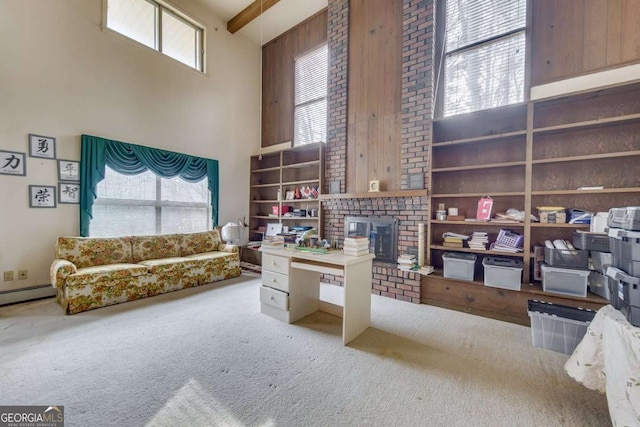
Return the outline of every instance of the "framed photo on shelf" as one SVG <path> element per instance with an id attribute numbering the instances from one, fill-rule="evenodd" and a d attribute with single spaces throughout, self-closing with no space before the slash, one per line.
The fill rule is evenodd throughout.
<path id="1" fill-rule="evenodd" d="M 35 185 L 29 185 L 29 208 L 56 208 L 56 190 L 55 186 Z"/>
<path id="2" fill-rule="evenodd" d="M 29 156 L 34 157 L 50 159 L 56 159 L 55 150 L 56 139 L 53 137 L 44 136 L 32 134 L 29 134 Z"/>
<path id="3" fill-rule="evenodd" d="M 71 183 L 59 182 L 58 185 L 59 196 L 58 200 L 60 204 L 79 204 L 80 188 L 80 183 Z"/>
<path id="4" fill-rule="evenodd" d="M 57 160 L 58 166 L 58 181 L 65 181 L 80 182 L 80 161 L 64 160 L 61 159 Z"/>
<path id="5" fill-rule="evenodd" d="M 295 192 L 293 191 L 286 191 L 285 196 L 285 200 L 294 200 L 295 198 Z"/>
<path id="6" fill-rule="evenodd" d="M 25 153 L 0 150 L 0 174 L 23 176 L 27 175 L 26 174 L 26 163 L 25 159 L 26 155 Z"/>

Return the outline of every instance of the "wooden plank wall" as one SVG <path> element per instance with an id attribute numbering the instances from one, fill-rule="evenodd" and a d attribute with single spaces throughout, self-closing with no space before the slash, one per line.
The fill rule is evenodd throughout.
<path id="1" fill-rule="evenodd" d="M 533 86 L 626 64 L 639 62 L 640 56 L 640 0 L 532 0 L 533 4 L 532 53 L 532 65 L 531 82 Z"/>
<path id="2" fill-rule="evenodd" d="M 367 193 L 369 180 L 380 179 L 382 191 L 400 190 L 401 103 L 402 56 L 402 22 L 403 4 L 402 0 L 350 0 L 349 42 L 348 110 L 347 133 L 348 144 L 347 153 L 347 193 Z"/>
<path id="3" fill-rule="evenodd" d="M 318 46 L 327 41 L 327 10 L 325 9 L 286 33 L 265 45 L 262 51 L 262 88 L 263 92 L 262 103 L 262 148 L 286 142 L 293 141 L 294 93 L 294 61 L 297 56 Z"/>

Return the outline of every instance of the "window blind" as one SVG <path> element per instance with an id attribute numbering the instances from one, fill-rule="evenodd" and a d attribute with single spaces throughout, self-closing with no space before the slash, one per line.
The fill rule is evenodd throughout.
<path id="1" fill-rule="evenodd" d="M 327 96 L 328 56 L 328 46 L 324 45 L 296 59 L 295 64 L 295 75 L 294 98 L 295 107 L 294 120 L 294 145 L 302 145 L 317 142 L 326 142 L 326 123 L 327 115 L 326 100 Z"/>

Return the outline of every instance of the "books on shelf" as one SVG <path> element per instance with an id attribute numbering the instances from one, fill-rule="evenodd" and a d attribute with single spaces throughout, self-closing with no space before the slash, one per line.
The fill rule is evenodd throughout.
<path id="1" fill-rule="evenodd" d="M 360 256 L 364 255 L 369 254 L 369 249 L 367 248 L 360 250 L 354 250 L 346 248 L 344 248 L 343 251 L 344 254 L 350 256 Z"/>
<path id="2" fill-rule="evenodd" d="M 486 250 L 489 242 L 488 233 L 479 231 L 472 234 L 471 238 L 468 242 L 469 248 L 476 250 Z"/>

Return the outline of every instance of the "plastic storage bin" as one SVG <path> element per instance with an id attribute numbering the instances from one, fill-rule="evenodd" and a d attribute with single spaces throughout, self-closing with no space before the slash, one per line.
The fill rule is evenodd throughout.
<path id="1" fill-rule="evenodd" d="M 453 252 L 449 252 L 442 255 L 444 266 L 444 278 L 450 278 L 470 281 L 474 281 L 474 272 L 475 262 L 478 257 L 474 254 L 461 253 Z"/>
<path id="2" fill-rule="evenodd" d="M 607 220 L 607 226 L 610 228 L 622 228 L 626 211 L 626 208 L 610 208 Z"/>
<path id="3" fill-rule="evenodd" d="M 550 266 L 583 269 L 588 269 L 588 251 L 584 250 L 554 249 L 545 247 L 545 263 Z"/>
<path id="4" fill-rule="evenodd" d="M 619 229 L 609 229 L 610 246 L 613 256 L 612 266 L 623 269 L 627 273 L 633 276 L 640 277 L 640 232 L 636 231 L 630 231 Z"/>
<path id="5" fill-rule="evenodd" d="M 549 303 L 541 301 L 528 300 L 528 313 L 531 320 L 531 326 L 532 342 L 533 346 L 571 355 L 584 336 L 588 326 L 595 316 L 595 312 L 591 310 L 572 307 Z"/>
<path id="6" fill-rule="evenodd" d="M 622 228 L 627 230 L 640 231 L 640 207 L 627 207 L 622 221 Z"/>
<path id="7" fill-rule="evenodd" d="M 591 271 L 588 278 L 588 283 L 589 291 L 606 299 L 610 301 L 610 291 L 608 283 L 608 277 L 600 272 L 595 271 Z"/>
<path id="8" fill-rule="evenodd" d="M 606 266 L 613 265 L 613 258 L 612 253 L 608 252 L 591 251 L 590 254 L 593 265 L 593 269 L 599 272 L 604 274 Z"/>
<path id="9" fill-rule="evenodd" d="M 587 250 L 606 252 L 609 252 L 609 239 L 607 233 L 574 232 L 572 242 L 573 240 L 573 246 L 578 249 Z"/>
<path id="10" fill-rule="evenodd" d="M 522 261 L 503 258 L 491 257 L 487 257 L 483 259 L 482 263 L 484 267 L 484 285 L 486 286 L 514 290 L 520 290 L 523 265 Z"/>
<path id="11" fill-rule="evenodd" d="M 623 271 L 614 267 L 608 267 L 607 272 L 607 276 L 614 281 L 611 289 L 611 293 L 616 293 L 616 300 L 613 306 L 623 312 L 630 323 L 635 326 L 640 326 L 640 278 L 631 276 Z"/>
<path id="12" fill-rule="evenodd" d="M 553 267 L 543 263 L 541 264 L 542 273 L 543 291 L 548 292 L 573 296 L 582 297 L 586 297 L 587 292 L 588 278 L 590 271 L 586 270 L 566 268 Z"/>

